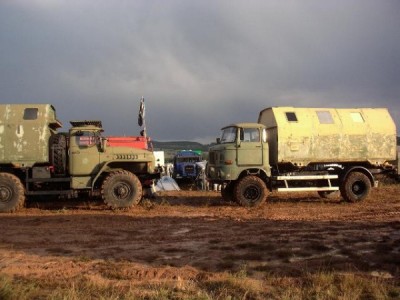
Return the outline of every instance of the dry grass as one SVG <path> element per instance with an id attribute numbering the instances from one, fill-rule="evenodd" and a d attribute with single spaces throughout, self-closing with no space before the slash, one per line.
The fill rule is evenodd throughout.
<path id="1" fill-rule="evenodd" d="M 64 299 L 69 300 L 84 299 L 267 299 L 370 299 L 400 299 L 400 287 L 390 280 L 353 273 L 338 273 L 330 272 L 306 273 L 299 277 L 282 277 L 274 275 L 269 275 L 261 279 L 250 278 L 247 274 L 246 267 L 235 273 L 221 273 L 210 278 L 206 276 L 188 280 L 177 279 L 168 281 L 151 282 L 147 284 L 135 285 L 134 281 L 129 280 L 111 266 L 110 270 L 106 272 L 106 277 L 112 277 L 116 283 L 110 283 L 94 282 L 84 276 L 64 281 L 43 280 L 23 277 L 13 278 L 0 274 L 0 299 Z"/>

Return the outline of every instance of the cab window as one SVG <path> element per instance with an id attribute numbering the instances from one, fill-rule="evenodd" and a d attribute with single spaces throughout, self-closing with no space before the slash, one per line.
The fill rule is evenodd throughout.
<path id="1" fill-rule="evenodd" d="M 259 129 L 257 128 L 242 128 L 241 130 L 241 134 L 240 138 L 242 142 L 259 142 L 260 140 L 260 136 Z"/>
<path id="2" fill-rule="evenodd" d="M 237 127 L 229 127 L 224 129 L 223 129 L 220 141 L 222 143 L 230 143 L 235 142 L 236 138 L 236 133 Z"/>
<path id="3" fill-rule="evenodd" d="M 23 118 L 25 120 L 36 120 L 38 117 L 38 108 L 25 108 Z"/>
<path id="4" fill-rule="evenodd" d="M 96 132 L 90 131 L 82 131 L 81 133 L 76 136 L 77 142 L 78 145 L 81 146 L 86 147 L 96 145 L 97 141 L 99 140 L 98 135 Z"/>
<path id="5" fill-rule="evenodd" d="M 295 112 L 287 112 L 285 113 L 286 115 L 287 121 L 290 122 L 298 122 L 297 116 Z"/>

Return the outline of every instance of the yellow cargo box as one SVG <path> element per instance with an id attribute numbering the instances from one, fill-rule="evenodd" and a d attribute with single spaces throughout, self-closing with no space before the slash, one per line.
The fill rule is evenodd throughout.
<path id="1" fill-rule="evenodd" d="M 284 107 L 271 107 L 260 111 L 258 122 L 266 126 L 269 145 L 270 164 L 290 163 L 297 166 L 305 166 L 311 163 L 367 162 L 372 165 L 381 166 L 389 161 L 394 161 L 396 157 L 396 125 L 386 108 L 348 108 L 344 109 L 334 108 L 306 108 Z"/>

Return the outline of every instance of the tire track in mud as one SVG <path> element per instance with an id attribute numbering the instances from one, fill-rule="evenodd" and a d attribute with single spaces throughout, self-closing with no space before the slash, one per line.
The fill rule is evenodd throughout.
<path id="1" fill-rule="evenodd" d="M 2 245 L 12 245 L 13 249 L 41 256 L 48 255 L 67 257 L 85 257 L 89 259 L 122 260 L 146 264 L 156 267 L 168 266 L 181 267 L 188 265 L 206 271 L 236 270 L 248 264 L 254 271 L 265 270 L 280 272 L 285 269 L 290 271 L 301 270 L 304 266 L 321 265 L 327 258 L 331 267 L 340 269 L 351 265 L 360 270 L 367 270 L 379 266 L 389 273 L 397 274 L 394 263 L 400 263 L 399 259 L 400 231 L 400 222 L 332 222 L 275 221 L 259 219 L 239 221 L 227 219 L 212 220 L 200 217 L 192 218 L 175 218 L 165 217 L 141 219 L 117 215 L 113 216 L 70 216 L 60 218 L 56 216 L 46 217 L 41 222 L 37 222 L 37 217 L 24 220 L 10 220 L 5 227 L 6 231 L 15 233 L 3 235 L 0 240 Z M 35 226 L 26 227 L 33 222 Z"/>

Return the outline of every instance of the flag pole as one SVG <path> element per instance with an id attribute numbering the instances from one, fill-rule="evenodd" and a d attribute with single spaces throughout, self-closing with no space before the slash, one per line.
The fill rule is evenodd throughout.
<path id="1" fill-rule="evenodd" d="M 147 138 L 146 124 L 145 119 L 145 105 L 144 98 L 142 95 L 143 105 L 143 123 L 144 137 Z"/>
<path id="2" fill-rule="evenodd" d="M 139 126 L 143 126 L 143 130 L 141 131 L 141 135 L 145 137 L 147 137 L 146 129 L 145 116 L 145 105 L 144 96 L 142 96 L 140 101 L 140 105 L 138 119 L 138 124 Z"/>

